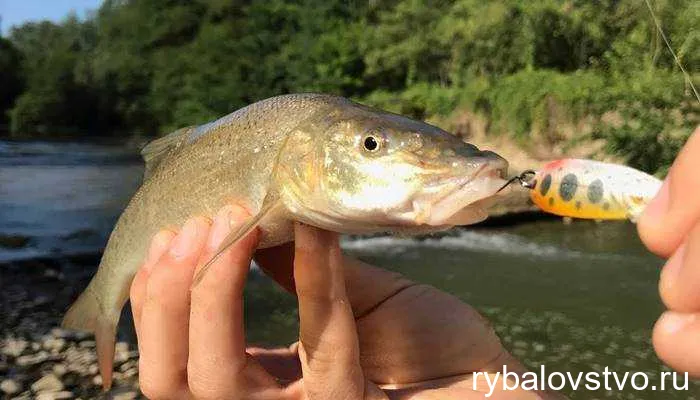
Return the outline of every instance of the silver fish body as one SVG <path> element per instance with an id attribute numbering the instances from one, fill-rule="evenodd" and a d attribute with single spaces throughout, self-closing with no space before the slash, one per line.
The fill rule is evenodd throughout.
<path id="1" fill-rule="evenodd" d="M 486 217 L 480 201 L 493 195 L 502 183 L 507 163 L 494 153 L 481 151 L 428 124 L 360 105 L 340 97 L 314 94 L 299 94 L 275 97 L 255 103 L 209 124 L 179 130 L 148 145 L 143 151 L 147 163 L 144 181 L 119 219 L 110 237 L 98 270 L 88 287 L 66 314 L 63 326 L 95 332 L 100 369 L 105 387 L 110 386 L 116 327 L 133 278 L 144 259 L 151 237 L 159 230 L 170 227 L 177 228 L 193 215 L 213 216 L 223 205 L 234 203 L 244 206 L 256 217 L 249 227 L 261 229 L 261 248 L 274 246 L 292 240 L 292 222 L 301 221 L 326 229 L 350 233 L 365 233 L 382 231 L 427 232 L 478 221 Z"/>

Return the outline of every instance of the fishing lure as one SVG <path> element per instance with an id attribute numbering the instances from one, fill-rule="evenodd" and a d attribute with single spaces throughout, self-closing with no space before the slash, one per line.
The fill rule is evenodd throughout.
<path id="1" fill-rule="evenodd" d="M 631 219 L 634 223 L 661 187 L 662 182 L 655 177 L 630 167 L 591 160 L 577 159 L 561 159 L 548 163 L 538 171 L 528 170 L 508 182 L 520 181 L 521 185 L 529 189 L 532 202 L 545 212 L 566 217 L 603 220 Z"/>

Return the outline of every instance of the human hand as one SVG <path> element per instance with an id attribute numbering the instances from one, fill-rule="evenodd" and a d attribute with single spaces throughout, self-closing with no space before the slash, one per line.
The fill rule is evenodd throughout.
<path id="1" fill-rule="evenodd" d="M 347 295 L 354 314 L 360 349 L 360 364 L 366 378 L 380 387 L 392 399 L 482 399 L 490 390 L 482 374 L 474 383 L 474 373 L 488 372 L 491 378 L 505 366 L 508 370 L 520 375 L 526 370 L 503 347 L 487 321 L 476 310 L 454 297 L 431 286 L 415 283 L 394 272 L 371 266 L 349 257 L 344 257 L 342 261 Z M 299 266 L 295 267 L 293 262 L 295 249 L 292 243 L 277 248 L 261 250 L 256 254 L 256 260 L 263 271 L 291 293 L 300 291 L 294 279 L 299 277 Z M 514 399 L 564 398 L 554 393 L 514 391 L 504 392 L 500 380 L 491 398 Z M 324 254 L 330 250 L 321 245 L 310 254 Z M 315 268 L 324 268 L 322 263 Z M 325 231 L 324 235 L 335 235 Z"/>
<path id="2" fill-rule="evenodd" d="M 365 265 L 341 255 L 336 234 L 301 225 L 295 227 L 296 244 L 260 252 L 258 261 L 282 285 L 293 290 L 299 298 L 300 341 L 289 348 L 273 350 L 246 348 L 243 322 L 242 295 L 249 264 L 257 243 L 257 232 L 253 232 L 222 255 L 199 285 L 190 292 L 194 270 L 210 257 L 233 223 L 241 223 L 247 216 L 240 208 L 227 207 L 217 215 L 212 226 L 204 217 L 189 220 L 178 234 L 164 230 L 155 236 L 145 263 L 136 275 L 131 290 L 131 300 L 141 356 L 139 363 L 141 390 L 150 398 L 356 399 L 482 398 L 489 390 L 483 377 L 474 391 L 471 372 L 499 372 L 505 364 L 513 372 L 522 372 L 522 367 L 506 352 L 485 320 L 474 310 L 453 297 L 428 286 L 414 284 L 395 274 Z M 503 392 L 499 383 L 493 398 L 540 398 L 541 393 L 514 391 Z"/>
<path id="3" fill-rule="evenodd" d="M 639 235 L 647 247 L 653 252 L 660 256 L 668 259 L 661 273 L 659 287 L 661 298 L 668 309 L 656 323 L 653 334 L 653 343 L 658 356 L 667 364 L 677 370 L 689 372 L 691 376 L 700 377 L 700 126 L 688 141 L 676 159 L 658 194 L 647 207 L 638 224 Z"/>

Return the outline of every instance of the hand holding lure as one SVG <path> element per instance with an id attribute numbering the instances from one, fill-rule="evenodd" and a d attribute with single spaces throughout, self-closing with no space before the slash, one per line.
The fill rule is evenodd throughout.
<path id="1" fill-rule="evenodd" d="M 529 189 L 532 202 L 545 212 L 566 217 L 604 220 L 629 219 L 635 222 L 647 205 L 660 189 L 662 182 L 655 177 L 630 167 L 591 160 L 577 159 L 561 159 L 548 163 L 538 171 L 528 170 L 510 180 L 504 187 L 517 180 L 524 187 Z"/>

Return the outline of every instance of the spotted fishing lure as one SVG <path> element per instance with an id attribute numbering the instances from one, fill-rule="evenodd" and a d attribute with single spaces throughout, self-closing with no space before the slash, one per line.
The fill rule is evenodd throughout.
<path id="1" fill-rule="evenodd" d="M 526 171 L 515 179 L 520 181 L 523 186 L 529 189 L 532 202 L 545 212 L 557 215 L 576 218 L 605 220 L 626 219 L 636 221 L 648 203 L 657 194 L 662 182 L 655 177 L 630 167 L 591 160 L 577 159 L 561 159 L 548 163 L 538 171 Z"/>

